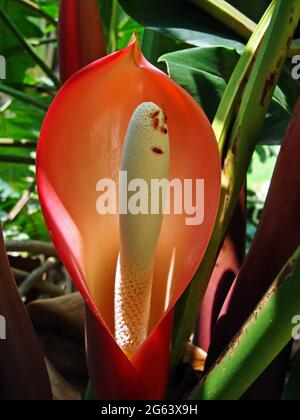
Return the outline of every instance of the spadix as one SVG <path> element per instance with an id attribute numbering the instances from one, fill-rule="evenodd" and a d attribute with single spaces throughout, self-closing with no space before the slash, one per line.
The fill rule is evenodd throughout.
<path id="1" fill-rule="evenodd" d="M 115 334 L 117 343 L 129 357 L 133 356 L 142 343 L 147 337 L 149 324 L 152 284 L 155 255 L 156 248 L 160 233 L 163 215 L 163 203 L 160 204 L 160 211 L 156 214 L 152 214 L 149 207 L 147 214 L 120 214 L 120 253 L 115 284 Z M 126 136 L 121 164 L 121 170 L 127 173 L 129 183 L 141 178 L 146 184 L 151 196 L 151 180 L 156 179 L 168 179 L 170 154 L 169 149 L 169 141 L 166 112 L 153 103 L 143 103 L 136 110 L 131 119 Z M 129 201 L 139 200 L 137 192 L 122 191 L 122 185 L 120 185 L 120 203 L 125 198 Z"/>

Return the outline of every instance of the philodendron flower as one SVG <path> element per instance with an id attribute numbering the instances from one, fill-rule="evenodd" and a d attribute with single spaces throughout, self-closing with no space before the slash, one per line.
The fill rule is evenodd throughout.
<path id="1" fill-rule="evenodd" d="M 146 61 L 135 39 L 125 49 L 95 62 L 71 78 L 60 91 L 49 110 L 43 126 L 38 146 L 37 165 L 37 181 L 41 203 L 51 236 L 61 258 L 87 303 L 86 329 L 87 333 L 87 357 L 90 376 L 95 396 L 100 399 L 161 399 L 164 394 L 169 370 L 173 309 L 175 304 L 191 280 L 205 252 L 215 222 L 220 190 L 220 165 L 218 149 L 212 129 L 203 112 L 191 96 L 159 70 Z M 170 188 L 177 198 L 172 206 L 164 194 L 155 195 L 154 190 L 159 181 L 169 181 L 174 188 Z M 199 194 L 199 187 L 204 186 L 203 194 Z M 201 214 L 195 215 L 196 209 L 201 209 Z M 175 211 L 165 211 L 168 206 Z M 160 205 L 155 198 L 161 197 Z M 117 197 L 117 207 L 113 201 Z"/>

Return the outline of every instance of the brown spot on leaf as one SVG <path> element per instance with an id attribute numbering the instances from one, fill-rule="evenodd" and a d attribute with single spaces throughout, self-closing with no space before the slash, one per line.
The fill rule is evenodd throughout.
<path id="1" fill-rule="evenodd" d="M 283 61 L 282 57 L 280 57 L 277 63 L 276 68 L 279 70 Z"/>
<path id="2" fill-rule="evenodd" d="M 167 133 L 168 135 L 168 129 L 165 127 L 161 127 L 160 129 L 161 133 L 166 135 Z"/>
<path id="3" fill-rule="evenodd" d="M 290 262 L 285 268 L 282 272 L 279 278 L 279 283 L 278 281 L 279 287 L 286 279 L 294 274 L 296 264 L 296 260 L 291 260 Z"/>
<path id="4" fill-rule="evenodd" d="M 239 137 L 240 131 L 240 127 L 239 130 L 238 134 L 235 139 L 232 147 L 232 153 L 235 158 L 237 154 L 237 145 Z"/>
<path id="5" fill-rule="evenodd" d="M 276 72 L 273 72 L 269 73 L 265 82 L 265 83 L 261 100 L 261 106 L 264 106 L 265 102 L 266 99 L 270 91 L 271 91 L 275 84 L 276 76 Z"/>
<path id="6" fill-rule="evenodd" d="M 287 41 L 287 48 L 290 48 L 291 45 L 293 40 L 293 37 L 289 37 Z"/>

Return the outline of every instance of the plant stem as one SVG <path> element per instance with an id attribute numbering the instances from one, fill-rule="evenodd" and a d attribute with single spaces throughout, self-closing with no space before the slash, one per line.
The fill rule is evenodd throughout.
<path id="1" fill-rule="evenodd" d="M 25 8 L 26 8 L 31 11 L 38 16 L 45 19 L 46 20 L 51 24 L 54 26 L 57 26 L 57 21 L 51 16 L 40 8 L 37 4 L 29 0 L 10 0 L 12 1 Z"/>
<path id="2" fill-rule="evenodd" d="M 0 162 L 3 163 L 22 164 L 31 165 L 35 165 L 35 160 L 34 158 L 24 157 L 9 155 L 0 155 Z"/>
<path id="3" fill-rule="evenodd" d="M 195 389 L 190 397 L 195 400 L 238 400 L 277 356 L 292 338 L 292 319 L 300 310 L 300 246 L 287 263 L 253 313 L 241 330 L 229 345 L 227 350 L 214 367 Z"/>
<path id="4" fill-rule="evenodd" d="M 14 276 L 16 279 L 20 279 L 24 280 L 30 273 L 26 271 L 19 269 L 18 269 L 11 267 L 12 272 Z"/>
<path id="5" fill-rule="evenodd" d="M 226 1 L 222 0 L 188 0 L 193 4 L 203 10 L 240 36 L 247 41 L 249 40 L 256 27 L 256 23 L 250 19 L 245 15 L 233 6 Z M 298 50 L 299 53 L 299 44 L 297 39 L 296 41 L 292 42 L 290 49 L 288 53 L 288 57 L 292 57 Z"/>
<path id="6" fill-rule="evenodd" d="M 276 0 L 273 0 L 256 28 L 247 45 L 231 77 L 216 114 L 213 124 L 213 128 L 219 144 L 220 153 L 222 157 L 224 156 L 226 139 L 229 129 L 234 122 L 234 118 L 236 115 L 240 101 L 250 73 L 259 50 L 263 38 L 267 30 L 274 11 Z"/>
<path id="7" fill-rule="evenodd" d="M 28 53 L 35 62 L 45 73 L 54 84 L 57 88 L 60 86 L 58 79 L 52 71 L 36 53 L 28 42 L 24 38 L 22 34 L 12 21 L 10 19 L 6 12 L 0 7 L 0 18 L 22 46 L 24 50 Z"/>
<path id="8" fill-rule="evenodd" d="M 43 111 L 47 111 L 48 110 L 48 106 L 42 102 L 34 98 L 33 97 L 11 87 L 0 83 L 0 92 L 4 93 L 24 102 L 27 104 L 33 105 Z"/>
<path id="9" fill-rule="evenodd" d="M 28 203 L 30 199 L 31 195 L 34 191 L 36 186 L 36 181 L 34 180 L 29 187 L 23 193 L 21 197 L 11 210 L 9 212 L 7 216 L 7 220 L 11 222 L 19 215 L 22 210 Z"/>
<path id="10" fill-rule="evenodd" d="M 56 38 L 48 38 L 44 39 L 38 40 L 33 40 L 30 42 L 33 47 L 38 47 L 44 45 L 52 44 L 53 43 L 57 43 L 58 39 Z"/>
<path id="11" fill-rule="evenodd" d="M 111 15 L 109 33 L 109 50 L 111 53 L 116 51 L 117 47 L 117 36 L 116 36 L 118 17 L 118 4 L 116 0 L 112 0 L 111 11 Z"/>
<path id="12" fill-rule="evenodd" d="M 50 96 L 53 98 L 56 93 L 56 91 L 55 87 L 53 87 L 41 84 L 20 83 L 15 83 L 10 83 L 10 87 L 13 87 L 11 88 L 23 91 L 26 89 L 35 91 L 38 93 L 45 94 Z"/>
<path id="13" fill-rule="evenodd" d="M 228 136 L 228 151 L 224 159 L 221 196 L 219 210 L 213 234 L 205 256 L 192 282 L 177 306 L 175 318 L 172 365 L 174 369 L 180 360 L 185 345 L 188 340 L 196 319 L 199 307 L 202 301 L 216 261 L 218 254 L 238 200 L 257 141 L 261 129 L 285 60 L 291 39 L 298 24 L 300 16 L 300 3 L 296 0 L 277 0 L 273 17 L 263 41 L 245 89 L 233 127 Z M 293 23 L 289 21 L 293 15 Z"/>
<path id="14" fill-rule="evenodd" d="M 256 27 L 256 23 L 251 20 L 237 9 L 227 2 L 223 0 L 190 0 L 190 2 L 199 7 L 222 23 L 227 27 L 231 29 L 245 40 L 249 40 Z"/>
<path id="15" fill-rule="evenodd" d="M 41 278 L 44 274 L 55 268 L 59 265 L 59 262 L 53 258 L 49 258 L 45 263 L 36 269 L 31 273 L 28 276 L 19 288 L 19 292 L 21 296 L 26 296 L 28 293 L 35 285 Z"/>
<path id="16" fill-rule="evenodd" d="M 64 289 L 61 287 L 54 284 L 50 282 L 40 280 L 34 285 L 34 289 L 39 292 L 43 294 L 50 295 L 50 297 L 60 297 L 65 295 L 66 294 Z"/>
<path id="17" fill-rule="evenodd" d="M 34 255 L 44 255 L 47 257 L 57 257 L 57 253 L 52 243 L 45 242 L 39 241 L 33 241 L 31 240 L 27 241 L 23 241 L 9 240 L 5 242 L 5 245 L 7 252 L 25 252 Z"/>

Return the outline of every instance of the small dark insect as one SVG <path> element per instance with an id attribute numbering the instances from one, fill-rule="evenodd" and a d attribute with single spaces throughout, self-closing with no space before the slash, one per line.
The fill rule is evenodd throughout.
<path id="1" fill-rule="evenodd" d="M 158 129 L 159 125 L 160 121 L 159 123 L 159 118 L 154 118 L 153 121 L 153 125 L 154 129 Z"/>
<path id="2" fill-rule="evenodd" d="M 168 119 L 165 109 L 163 109 L 163 117 L 164 115 L 163 121 L 166 125 L 168 121 Z"/>
<path id="3" fill-rule="evenodd" d="M 159 116 L 160 112 L 159 110 L 154 112 L 153 112 L 151 116 L 153 118 L 157 118 Z"/>
<path id="4" fill-rule="evenodd" d="M 154 154 L 160 155 L 164 154 L 164 151 L 158 147 L 152 147 L 152 150 Z"/>

